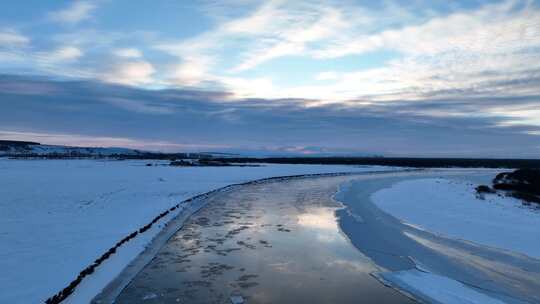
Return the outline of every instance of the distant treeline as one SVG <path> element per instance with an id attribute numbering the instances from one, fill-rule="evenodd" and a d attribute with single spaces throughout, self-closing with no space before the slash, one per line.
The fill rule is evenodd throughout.
<path id="1" fill-rule="evenodd" d="M 490 168 L 540 168 L 540 159 L 490 159 L 456 158 L 407 158 L 373 157 L 271 157 L 269 158 L 214 158 L 214 160 L 232 163 L 258 163 L 281 164 L 317 164 L 340 165 L 372 165 L 425 168 L 448 167 L 456 167 L 473 168 L 477 167 Z"/>
<path id="2" fill-rule="evenodd" d="M 17 146 L 36 145 L 40 145 L 40 143 L 27 141 L 6 140 L 0 140 L 0 146 Z"/>

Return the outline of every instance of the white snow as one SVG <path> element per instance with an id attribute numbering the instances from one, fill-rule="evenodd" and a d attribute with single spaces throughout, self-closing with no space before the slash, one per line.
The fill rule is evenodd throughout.
<path id="1" fill-rule="evenodd" d="M 151 221 L 155 216 L 181 201 L 199 194 L 234 183 L 275 176 L 352 171 L 388 170 L 388 167 L 366 167 L 307 165 L 271 165 L 260 167 L 181 167 L 159 166 L 145 167 L 146 163 L 161 163 L 154 161 L 53 160 L 13 160 L 0 158 L 0 270 L 0 303 L 40 303 L 66 286 L 79 272 L 126 235 Z M 67 301 L 74 303 L 86 303 L 124 268 L 160 230 L 159 224 L 123 246 L 112 259 L 105 262 L 90 278 L 91 287 L 84 290 L 76 289 L 77 300 Z M 175 216 L 171 214 L 161 224 Z"/>
<path id="2" fill-rule="evenodd" d="M 413 269 L 409 270 L 395 272 L 376 274 L 385 282 L 399 289 L 424 300 L 428 303 L 459 304 L 503 304 L 504 302 L 500 301 L 452 279 L 434 274 Z"/>
<path id="3" fill-rule="evenodd" d="M 474 189 L 477 185 L 466 181 L 441 178 L 408 180 L 396 183 L 392 187 L 378 191 L 371 196 L 372 201 L 381 209 L 408 224 L 431 232 L 453 238 L 471 241 L 480 244 L 524 254 L 536 258 L 540 258 L 540 242 L 538 242 L 538 227 L 540 227 L 540 212 L 523 206 L 519 200 L 508 197 L 500 197 L 494 194 L 486 194 L 484 200 L 477 197 Z"/>

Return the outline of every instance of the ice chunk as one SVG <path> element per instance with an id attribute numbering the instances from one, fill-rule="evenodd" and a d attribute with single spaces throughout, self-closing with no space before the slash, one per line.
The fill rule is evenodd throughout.
<path id="1" fill-rule="evenodd" d="M 235 296 L 231 296 L 230 299 L 232 304 L 241 304 L 245 303 L 244 298 L 241 296 L 237 295 Z"/>

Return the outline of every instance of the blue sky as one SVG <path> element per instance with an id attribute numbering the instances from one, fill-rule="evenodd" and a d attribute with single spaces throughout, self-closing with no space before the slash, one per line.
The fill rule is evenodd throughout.
<path id="1" fill-rule="evenodd" d="M 0 8 L 0 137 L 15 139 L 31 139 L 64 144 L 119 145 L 162 150 L 220 150 L 310 153 L 332 153 L 443 156 L 540 157 L 540 4 L 536 1 L 373 1 L 255 1 L 248 0 L 202 1 L 143 0 L 48 1 L 5 1 Z"/>

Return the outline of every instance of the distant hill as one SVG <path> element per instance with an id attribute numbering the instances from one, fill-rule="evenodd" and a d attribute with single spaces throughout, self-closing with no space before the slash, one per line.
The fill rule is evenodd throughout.
<path id="1" fill-rule="evenodd" d="M 45 145 L 35 142 L 7 140 L 0 140 L 0 156 L 47 156 L 70 157 L 98 157 L 102 156 L 106 157 L 113 156 L 132 156 L 143 155 L 149 152 L 132 149 L 124 148 L 85 147 L 78 147 L 54 145 Z"/>
<path id="2" fill-rule="evenodd" d="M 172 153 L 154 152 L 134 149 L 113 147 L 81 147 L 43 144 L 36 142 L 9 140 L 0 140 L 0 157 L 27 158 L 66 159 L 64 158 L 105 158 L 128 159 L 154 159 L 159 160 L 194 159 L 206 159 L 218 156 L 223 157 L 224 154 L 213 152 L 189 153 Z"/>

